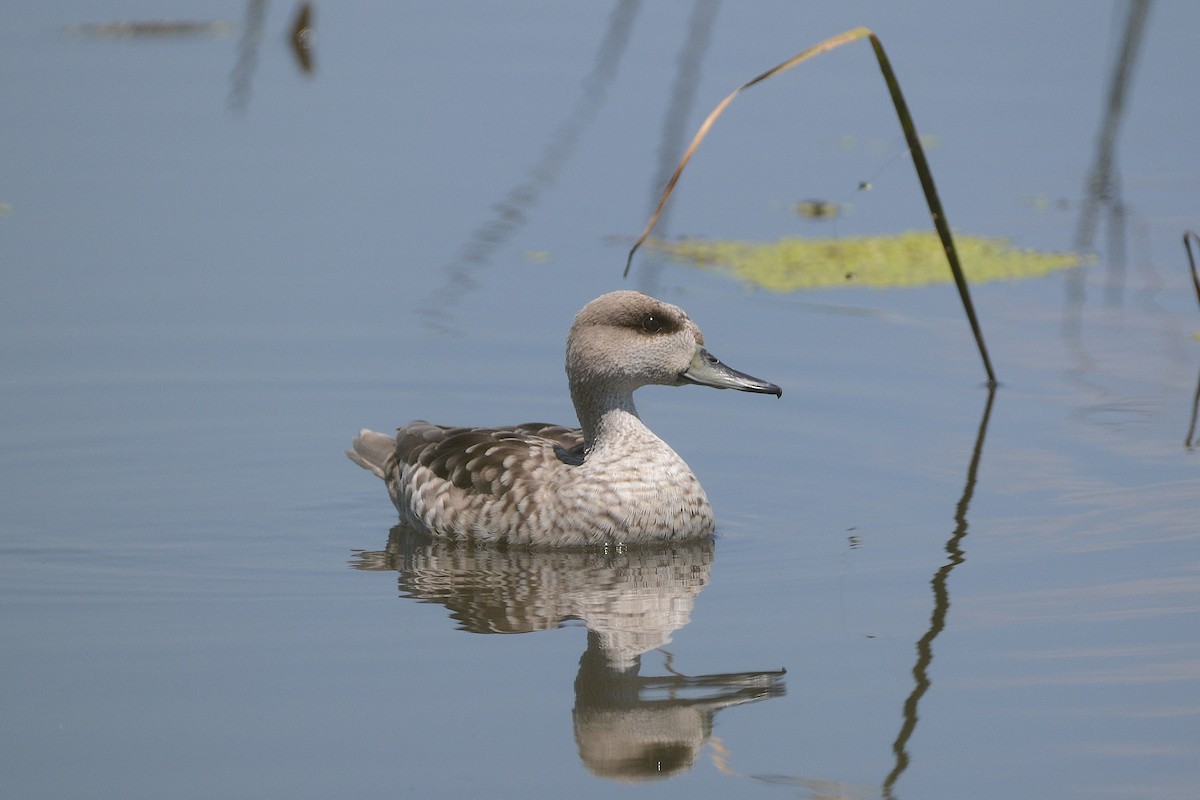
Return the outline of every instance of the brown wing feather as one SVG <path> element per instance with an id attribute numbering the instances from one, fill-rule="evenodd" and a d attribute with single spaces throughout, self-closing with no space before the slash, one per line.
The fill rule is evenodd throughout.
<path id="1" fill-rule="evenodd" d="M 518 478 L 526 466 L 555 456 L 568 464 L 582 461 L 583 436 L 581 430 L 545 423 L 526 423 L 506 428 L 455 428 L 435 425 L 422 421 L 415 421 L 397 430 L 396 458 L 399 463 L 424 466 L 434 475 L 462 490 L 482 494 L 500 494 Z"/>

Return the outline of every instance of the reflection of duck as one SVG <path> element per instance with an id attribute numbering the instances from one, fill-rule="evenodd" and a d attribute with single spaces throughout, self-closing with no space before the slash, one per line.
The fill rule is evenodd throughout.
<path id="1" fill-rule="evenodd" d="M 435 539 L 397 525 L 390 533 L 387 551 L 361 554 L 358 569 L 397 570 L 402 595 L 446 606 L 464 630 L 479 633 L 518 633 L 556 629 L 571 620 L 578 620 L 599 637 L 599 645 L 615 670 L 635 666 L 640 655 L 668 643 L 673 632 L 688 623 L 696 595 L 708 583 L 715 545 L 709 539 L 652 548 L 589 550 L 584 549 L 533 551 Z"/>
<path id="2" fill-rule="evenodd" d="M 598 635 L 589 630 L 587 650 L 581 658 L 575 685 L 576 701 L 573 716 L 576 739 L 582 761 L 595 775 L 624 780 L 647 780 L 667 777 L 690 769 L 699 750 L 711 736 L 715 713 L 726 707 L 784 695 L 783 671 L 720 674 L 694 677 L 676 674 L 661 676 L 640 676 L 637 664 L 626 670 L 613 669 Z"/>
<path id="3" fill-rule="evenodd" d="M 682 309 L 633 291 L 618 291 L 597 298 L 578 312 L 568 336 L 566 364 L 571 394 L 582 429 L 572 429 L 535 423 L 500 429 L 440 427 L 419 420 L 403 427 L 395 437 L 364 430 L 355 439 L 348 457 L 385 480 L 404 523 L 439 536 L 519 544 L 550 545 L 618 544 L 706 537 L 714 531 L 712 510 L 699 481 L 680 457 L 640 421 L 631 396 L 639 386 L 696 384 L 780 395 L 779 387 L 728 368 L 704 349 L 701 331 Z"/>
<path id="4" fill-rule="evenodd" d="M 518 633 L 557 628 L 571 620 L 581 620 L 588 629 L 588 642 L 575 682 L 574 731 L 582 760 L 598 776 L 635 780 L 663 777 L 690 767 L 699 749 L 710 736 L 714 714 L 725 707 L 784 694 L 783 671 L 737 673 L 692 677 L 680 675 L 640 676 L 641 656 L 670 642 L 673 633 L 688 623 L 695 599 L 710 579 L 714 542 L 704 539 L 642 548 L 536 551 L 435 539 L 398 526 L 392 530 L 386 551 L 360 553 L 359 570 L 397 570 L 402 595 L 446 606 L 464 630 L 479 633 Z"/>

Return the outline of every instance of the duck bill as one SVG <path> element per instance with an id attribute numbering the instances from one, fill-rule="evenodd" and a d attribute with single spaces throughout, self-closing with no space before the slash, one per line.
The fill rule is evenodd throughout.
<path id="1" fill-rule="evenodd" d="M 695 353 L 688 367 L 680 375 L 681 381 L 721 389 L 734 389 L 747 392 L 770 394 L 781 397 L 782 392 L 780 387 L 733 369 L 727 366 L 701 346 L 697 346 Z"/>

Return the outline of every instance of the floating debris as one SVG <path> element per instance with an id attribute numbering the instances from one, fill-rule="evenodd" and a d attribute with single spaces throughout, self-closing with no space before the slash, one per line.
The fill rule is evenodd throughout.
<path id="1" fill-rule="evenodd" d="M 542 264 L 549 263 L 552 259 L 552 255 L 550 251 L 546 250 L 526 250 L 523 254 L 524 259 L 529 263 L 534 264 Z"/>
<path id="2" fill-rule="evenodd" d="M 894 236 L 830 238 L 787 238 L 769 243 L 688 238 L 676 241 L 650 240 L 649 246 L 678 261 L 721 270 L 769 290 L 787 292 L 809 289 L 861 286 L 876 288 L 912 287 L 953 281 L 940 240 L 934 232 L 910 232 Z M 1081 264 L 1078 253 L 1046 253 L 1016 248 L 1005 239 L 960 235 L 954 237 L 965 273 L 972 283 L 1038 277 Z"/>
<path id="3" fill-rule="evenodd" d="M 101 38 L 157 38 L 199 36 L 227 36 L 234 30 L 233 24 L 223 21 L 184 21 L 148 20 L 146 21 L 126 21 L 72 25 L 65 27 L 65 32 L 71 35 L 86 36 Z"/>
<path id="4" fill-rule="evenodd" d="M 794 212 L 803 217 L 814 220 L 825 220 L 837 218 L 842 208 L 839 203 L 828 201 L 812 199 L 796 203 L 793 207 Z"/>

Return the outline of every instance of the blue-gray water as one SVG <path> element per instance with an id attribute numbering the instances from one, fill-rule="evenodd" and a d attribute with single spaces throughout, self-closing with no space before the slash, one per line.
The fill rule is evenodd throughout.
<path id="1" fill-rule="evenodd" d="M 1001 383 L 992 405 L 954 288 L 769 293 L 724 275 L 639 255 L 628 282 L 619 273 L 675 159 L 708 110 L 738 84 L 820 39 L 861 24 L 880 34 L 906 93 L 954 230 L 1049 252 L 1075 249 L 1082 235 L 1129 6 L 1122 4 L 631 3 L 317 4 L 310 74 L 287 44 L 294 5 L 34 3 L 8 9 L 0 44 L 0 618 L 0 774 L 6 797 L 616 797 L 634 779 L 651 796 L 1193 798 L 1200 779 L 1200 452 L 1190 445 L 1200 362 L 1200 315 L 1179 237 L 1200 224 L 1200 149 L 1193 4 L 1157 3 L 1150 9 L 1110 147 L 1112 183 L 1084 249 L 1096 252 L 1089 267 L 1040 279 L 976 285 L 974 297 Z M 654 554 L 498 555 L 388 538 L 395 516 L 382 485 L 340 453 L 360 426 L 384 430 L 416 417 L 461 425 L 573 419 L 562 372 L 563 336 L 577 307 L 606 290 L 636 287 L 686 307 L 722 360 L 784 386 L 783 399 L 691 389 L 643 389 L 638 408 L 701 476 L 720 518 L 716 545 Z M 927 228 L 928 214 L 870 49 L 862 42 L 831 53 L 740 96 L 705 143 L 675 192 L 662 233 L 767 241 L 788 235 L 867 236 Z M 88 23 L 166 19 L 226 22 L 200 32 L 118 36 Z M 853 213 L 815 224 L 789 210 L 804 198 L 848 199 Z"/>

